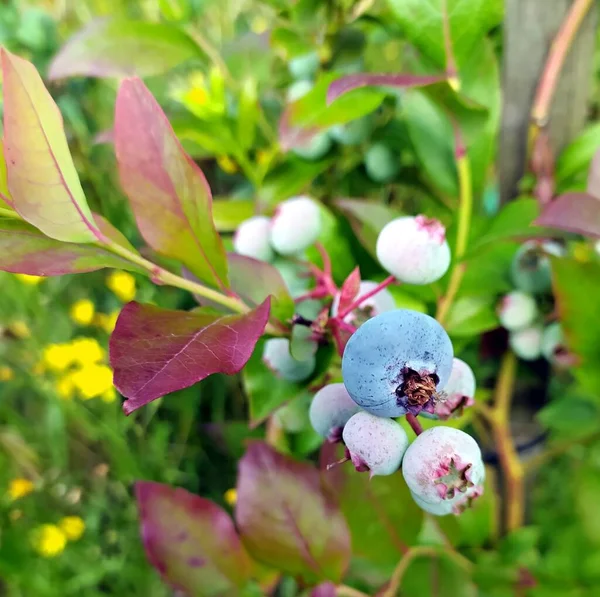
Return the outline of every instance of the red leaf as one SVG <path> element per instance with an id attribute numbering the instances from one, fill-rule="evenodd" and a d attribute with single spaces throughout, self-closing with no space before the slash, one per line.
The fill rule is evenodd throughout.
<path id="1" fill-rule="evenodd" d="M 121 84 L 116 103 L 114 141 L 121 184 L 130 200 L 139 229 L 146 242 L 156 251 L 181 262 L 201 280 L 215 286 L 227 287 L 227 267 L 226 254 L 212 219 L 212 198 L 209 186 L 201 170 L 184 151 L 165 115 L 142 81 L 138 79 L 127 79 Z"/>
<path id="2" fill-rule="evenodd" d="M 534 223 L 538 225 L 562 230 L 596 238 L 600 238 L 600 199 L 585 193 L 574 192 L 561 195 L 544 207 L 540 215 Z"/>
<path id="3" fill-rule="evenodd" d="M 165 581 L 177 589 L 196 597 L 235 594 L 248 582 L 251 572 L 251 563 L 240 541 L 232 521 L 227 513 L 211 501 L 192 494 L 182 489 L 152 482 L 139 481 L 134 485 L 140 517 L 142 538 L 147 556 L 150 562 L 159 572 Z"/>
<path id="4" fill-rule="evenodd" d="M 339 79 L 331 83 L 328 89 L 327 96 L 328 105 L 332 102 L 349 91 L 363 87 L 370 86 L 383 86 L 401 88 L 421 87 L 433 84 L 447 79 L 445 75 L 423 75 L 401 74 L 382 74 L 360 73 L 346 76 Z"/>
<path id="5" fill-rule="evenodd" d="M 254 559 L 290 574 L 301 576 L 305 581 L 311 583 L 327 580 L 339 582 L 345 573 L 350 557 L 350 545 L 349 532 L 344 518 L 330 494 L 322 484 L 318 470 L 307 464 L 298 462 L 278 453 L 264 442 L 252 442 L 239 465 L 237 489 L 238 496 L 235 517 L 243 542 Z"/>
<path id="6" fill-rule="evenodd" d="M 250 313 L 222 316 L 196 312 L 175 311 L 133 302 L 125 306 L 120 315 L 110 341 L 110 359 L 114 372 L 114 384 L 127 399 L 123 405 L 125 413 L 129 414 L 138 408 L 163 395 L 190 386 L 214 373 L 234 374 L 240 371 L 248 360 L 268 321 L 271 299 L 267 300 Z"/>
<path id="7" fill-rule="evenodd" d="M 44 276 L 56 276 L 77 273 L 84 273 L 108 267 L 142 272 L 142 270 L 128 261 L 96 245 L 76 243 L 65 243 L 48 237 L 32 226 L 20 220 L 0 220 L 0 270 L 15 273 Z M 96 224 L 102 229 L 108 230 L 108 222 L 97 220 Z"/>
<path id="8" fill-rule="evenodd" d="M 338 313 L 343 313 L 352 303 L 358 294 L 361 280 L 359 267 L 356 267 L 349 275 L 343 284 L 340 293 L 340 298 L 338 308 Z"/>

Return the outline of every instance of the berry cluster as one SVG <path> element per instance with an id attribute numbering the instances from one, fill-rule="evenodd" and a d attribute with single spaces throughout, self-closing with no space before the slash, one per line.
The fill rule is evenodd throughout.
<path id="1" fill-rule="evenodd" d="M 553 364 L 559 364 L 568 357 L 564 344 L 564 339 L 560 323 L 556 322 L 545 325 L 542 310 L 538 305 L 544 303 L 551 290 L 551 271 L 550 256 L 559 257 L 564 254 L 563 246 L 552 240 L 532 240 L 524 243 L 516 253 L 511 266 L 511 276 L 516 289 L 503 297 L 498 306 L 498 316 L 501 324 L 509 333 L 509 343 L 515 354 L 524 360 L 532 361 L 543 357 Z"/>
<path id="2" fill-rule="evenodd" d="M 368 471 L 371 476 L 392 474 L 400 469 L 415 501 L 422 509 L 436 515 L 459 513 L 481 494 L 485 471 L 480 450 L 475 440 L 462 431 L 446 426 L 435 427 L 421 433 L 411 444 L 404 429 L 394 418 L 403 415 L 417 416 L 423 414 L 436 418 L 447 418 L 473 402 L 475 383 L 473 373 L 466 363 L 453 357 L 453 347 L 448 335 L 436 320 L 422 313 L 404 309 L 397 309 L 377 315 L 365 322 L 350 338 L 342 359 L 343 382 L 325 386 L 314 396 L 309 413 L 311 424 L 318 433 L 330 441 L 343 441 L 347 457 L 359 472 Z"/>

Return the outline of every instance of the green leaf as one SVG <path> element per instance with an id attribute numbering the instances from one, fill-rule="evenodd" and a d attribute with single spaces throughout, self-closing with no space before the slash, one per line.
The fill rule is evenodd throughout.
<path id="1" fill-rule="evenodd" d="M 349 531 L 343 516 L 328 489 L 322 482 L 318 470 L 309 464 L 295 461 L 278 453 L 264 442 L 252 442 L 240 462 L 237 487 L 237 499 L 235 516 L 242 540 L 252 557 L 260 562 L 302 579 L 311 584 L 324 580 L 341 581 L 347 568 L 351 553 Z"/>
<path id="2" fill-rule="evenodd" d="M 97 228 L 87 202 L 69 150 L 60 112 L 44 85 L 40 76 L 32 64 L 2 49 L 3 94 L 4 98 L 4 150 L 6 159 L 8 186 L 14 206 L 22 217 L 49 237 L 68 242 L 91 242 L 102 240 L 103 236 Z"/>
<path id="3" fill-rule="evenodd" d="M 347 217 L 352 228 L 357 237 L 365 249 L 376 259 L 376 242 L 380 231 L 391 220 L 401 215 L 400 213 L 384 204 L 355 199 L 339 199 L 334 203 Z"/>
<path id="4" fill-rule="evenodd" d="M 499 324 L 495 308 L 495 297 L 469 296 L 463 296 L 456 300 L 453 304 L 449 313 L 448 320 L 445 327 L 450 335 L 456 337 L 470 337 L 478 335 L 486 331 L 496 328 Z"/>
<path id="5" fill-rule="evenodd" d="M 99 77 L 116 77 L 136 75 L 144 77 L 163 73 L 191 58 L 204 57 L 203 53 L 191 38 L 180 29 L 166 24 L 131 21 L 119 18 L 113 19 L 98 19 L 91 22 L 68 41 L 52 62 L 49 69 L 49 79 L 58 79 L 76 75 Z"/>
<path id="6" fill-rule="evenodd" d="M 555 298 L 568 349 L 579 358 L 578 366 L 573 369 L 582 388 L 593 394 L 600 393 L 600 338 L 600 325 L 598 321 L 598 307 L 600 303 L 600 262 L 580 262 L 574 259 L 564 258 L 552 258 L 553 284 Z"/>
<path id="7" fill-rule="evenodd" d="M 574 179 L 580 176 L 586 178 L 593 156 L 600 147 L 600 123 L 594 123 L 589 125 L 563 150 L 557 160 L 555 174 L 556 182 L 559 188 L 563 189 L 573 182 Z"/>
<path id="8" fill-rule="evenodd" d="M 600 407 L 598 403 L 594 403 L 587 397 L 569 392 L 565 395 L 558 396 L 542 409 L 537 415 L 538 420 L 547 428 L 551 430 L 557 437 L 574 438 L 587 435 L 599 427 L 600 421 Z"/>
<path id="9" fill-rule="evenodd" d="M 486 250 L 479 253 L 472 252 L 468 261 L 468 265 L 459 290 L 459 297 L 466 296 L 485 296 L 490 297 L 509 292 L 515 287 L 509 275 L 511 263 L 519 246 L 516 242 L 508 241 L 486 245 Z"/>
<path id="10" fill-rule="evenodd" d="M 221 198 L 213 200 L 213 216 L 216 229 L 221 232 L 234 232 L 241 223 L 255 215 L 255 202 L 251 200 L 242 200 Z"/>
<path id="11" fill-rule="evenodd" d="M 443 27 L 443 14 L 442 9 L 444 0 L 387 0 L 394 16 L 399 23 L 406 38 L 414 45 L 440 69 L 445 69 L 446 62 Z M 470 57 L 471 52 L 479 50 L 479 43 L 490 29 L 501 23 L 503 15 L 501 0 L 447 0 L 450 34 L 454 54 L 459 66 Z"/>

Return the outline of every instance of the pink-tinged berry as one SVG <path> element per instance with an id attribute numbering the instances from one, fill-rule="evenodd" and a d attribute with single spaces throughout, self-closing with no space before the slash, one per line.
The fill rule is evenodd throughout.
<path id="1" fill-rule="evenodd" d="M 510 332 L 509 337 L 509 344 L 514 353 L 519 357 L 524 360 L 530 361 L 538 359 L 542 354 L 542 340 L 543 332 L 540 326 L 529 327 Z"/>
<path id="2" fill-rule="evenodd" d="M 368 298 L 362 302 L 359 307 L 344 317 L 344 321 L 357 327 L 369 319 L 381 313 L 396 309 L 395 300 L 387 288 L 384 288 L 376 294 Z M 355 301 L 359 301 L 361 297 L 375 289 L 379 283 L 372 281 L 361 281 L 358 293 Z M 331 308 L 331 317 L 337 316 L 340 298 L 339 293 L 334 298 Z"/>
<path id="3" fill-rule="evenodd" d="M 376 250 L 378 259 L 384 269 L 401 281 L 410 284 L 424 285 L 434 282 L 442 277 L 448 269 L 451 257 L 449 246 L 445 238 L 445 227 L 437 220 L 420 215 L 415 217 L 403 217 L 390 221 L 381 231 L 377 240 Z"/>
<path id="4" fill-rule="evenodd" d="M 448 382 L 441 392 L 435 408 L 435 415 L 441 419 L 447 419 L 454 415 L 461 415 L 464 408 L 473 405 L 476 386 L 476 381 L 472 370 L 469 365 L 460 359 L 454 357 L 450 378 Z"/>
<path id="5" fill-rule="evenodd" d="M 378 417 L 365 412 L 358 412 L 349 419 L 343 430 L 343 440 L 346 446 L 349 456 L 357 471 L 362 472 L 369 472 L 371 476 L 392 474 L 398 470 L 409 443 L 407 435 L 403 428 L 393 419 Z"/>
<path id="6" fill-rule="evenodd" d="M 310 422 L 317 433 L 333 442 L 341 441 L 343 429 L 350 418 L 361 410 L 359 406 L 351 399 L 343 383 L 334 383 L 326 386 L 319 390 L 315 395 L 310 406 L 309 413 Z"/>
<path id="7" fill-rule="evenodd" d="M 543 330 L 541 344 L 541 354 L 551 363 L 563 364 L 566 358 L 569 354 L 566 344 L 562 326 L 557 321 L 550 324 Z"/>
<path id="8" fill-rule="evenodd" d="M 534 321 L 538 314 L 537 306 L 534 298 L 529 294 L 519 291 L 513 291 L 502 298 L 498 306 L 498 315 L 501 325 L 509 331 L 519 330 L 530 326 Z"/>
<path id="9" fill-rule="evenodd" d="M 294 255 L 303 251 L 316 241 L 321 230 L 321 215 L 319 205 L 309 197 L 301 196 L 285 201 L 279 205 L 271 221 L 270 234 L 270 244 L 279 253 L 283 255 Z"/>
<path id="10" fill-rule="evenodd" d="M 271 247 L 269 239 L 270 235 L 270 218 L 263 216 L 255 216 L 241 223 L 237 229 L 233 238 L 233 244 L 235 252 L 262 261 L 270 261 L 274 258 L 274 253 Z"/>
<path id="11" fill-rule="evenodd" d="M 470 488 L 483 483 L 485 471 L 479 447 L 472 437 L 458 429 L 440 426 L 424 431 L 415 439 L 406 452 L 403 462 L 403 475 L 409 488 L 419 499 L 431 504 L 437 504 L 445 500 L 451 500 L 461 494 L 465 494 Z"/>
<path id="12" fill-rule="evenodd" d="M 438 503 L 430 503 L 423 500 L 415 493 L 411 492 L 411 496 L 415 502 L 420 508 L 429 513 L 436 516 L 445 516 L 451 514 L 459 515 L 471 507 L 476 499 L 482 495 L 483 491 L 483 486 L 479 485 L 475 485 L 467 489 L 465 493 L 458 493 L 454 498 L 444 500 Z"/>

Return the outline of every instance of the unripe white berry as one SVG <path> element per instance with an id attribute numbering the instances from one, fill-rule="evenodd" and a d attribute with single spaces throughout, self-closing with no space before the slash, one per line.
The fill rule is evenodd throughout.
<path id="1" fill-rule="evenodd" d="M 542 353 L 542 328 L 538 326 L 531 327 L 512 331 L 509 336 L 509 345 L 515 354 L 522 359 L 530 361 L 538 359 Z"/>
<path id="2" fill-rule="evenodd" d="M 393 310 L 397 307 L 392 295 L 387 288 L 384 288 L 376 294 L 368 298 L 361 303 L 359 307 L 344 317 L 344 321 L 356 325 L 362 323 L 367 319 L 375 316 L 381 313 Z M 361 281 L 356 300 L 375 289 L 379 283 L 367 280 Z M 331 314 L 333 318 L 338 312 L 340 297 L 338 292 L 334 298 L 331 308 Z"/>
<path id="3" fill-rule="evenodd" d="M 550 362 L 555 362 L 557 354 L 560 350 L 565 348 L 565 340 L 562 326 L 557 322 L 553 322 L 546 327 L 542 333 L 541 350 L 542 355 Z"/>
<path id="4" fill-rule="evenodd" d="M 530 326 L 536 318 L 538 311 L 535 299 L 529 294 L 519 291 L 514 291 L 502 297 L 498 309 L 498 314 L 500 322 L 507 330 L 512 331 L 523 329 Z"/>
<path id="5" fill-rule="evenodd" d="M 376 249 L 378 260 L 387 271 L 401 281 L 410 284 L 424 285 L 434 282 L 442 277 L 446 272 L 450 264 L 450 250 L 445 237 L 445 228 L 438 220 L 426 218 L 423 214 L 415 217 L 403 217 L 390 221 L 381 231 L 377 240 Z"/>
<path id="6" fill-rule="evenodd" d="M 290 341 L 286 338 L 274 338 L 267 341 L 264 346 L 263 355 L 263 361 L 275 375 L 292 382 L 299 382 L 305 380 L 313 373 L 316 363 L 316 359 L 314 354 L 307 359 L 302 361 L 295 360 L 290 352 Z"/>
<path id="7" fill-rule="evenodd" d="M 235 252 L 262 261 L 270 261 L 275 257 L 269 241 L 270 231 L 270 219 L 265 216 L 254 216 L 243 222 L 239 225 L 233 238 L 233 243 Z"/>
<path id="8" fill-rule="evenodd" d="M 270 241 L 273 248 L 282 255 L 293 255 L 305 250 L 317 240 L 321 229 L 321 217 L 319 205 L 307 196 L 301 196 L 287 200 L 279 205 L 271 221 L 270 234 Z"/>

